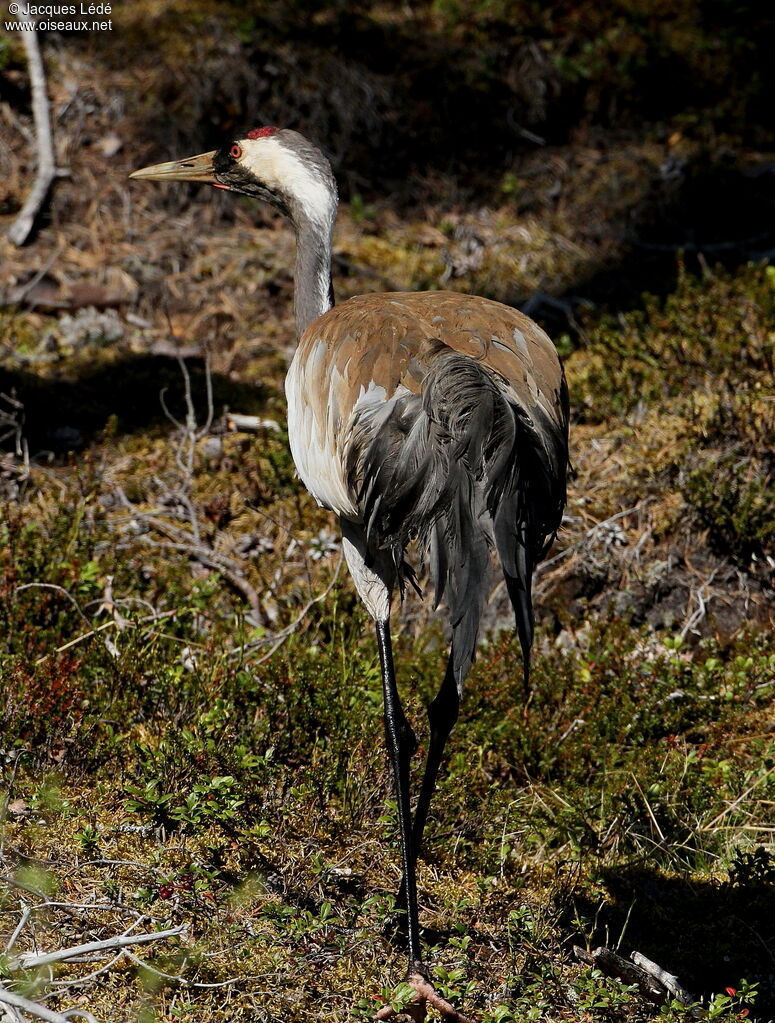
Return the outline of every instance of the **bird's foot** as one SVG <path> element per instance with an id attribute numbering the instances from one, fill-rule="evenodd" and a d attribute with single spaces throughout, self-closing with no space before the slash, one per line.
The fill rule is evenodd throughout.
<path id="1" fill-rule="evenodd" d="M 389 1020 L 402 1015 L 407 1016 L 418 1023 L 422 1023 L 426 1019 L 428 1007 L 435 1009 L 447 1023 L 474 1023 L 470 1018 L 457 1011 L 449 1002 L 440 995 L 428 978 L 416 972 L 408 975 L 407 982 L 415 991 L 415 995 L 409 1003 L 398 1011 L 394 1010 L 391 1005 L 385 1005 L 374 1016 L 374 1020 Z"/>

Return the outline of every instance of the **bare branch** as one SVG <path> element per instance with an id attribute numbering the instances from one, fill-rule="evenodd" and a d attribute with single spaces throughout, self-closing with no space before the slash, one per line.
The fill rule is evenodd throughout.
<path id="1" fill-rule="evenodd" d="M 25 927 L 34 908 L 24 904 L 23 913 L 17 925 L 9 939 L 5 949 L 5 955 L 8 955 Z"/>
<path id="2" fill-rule="evenodd" d="M 205 357 L 205 378 L 206 390 L 207 416 L 205 422 L 198 432 L 197 439 L 204 437 L 209 433 L 214 419 L 214 404 L 212 378 L 210 355 L 208 351 Z"/>
<path id="3" fill-rule="evenodd" d="M 257 592 L 233 561 L 215 551 L 195 542 L 194 538 L 173 526 L 158 519 L 144 516 L 144 521 L 169 539 L 163 542 L 157 542 L 148 537 L 143 537 L 144 542 L 152 546 L 160 547 L 170 550 L 176 550 L 186 554 L 204 566 L 217 572 L 245 597 L 251 608 L 255 624 L 268 625 L 269 621 L 261 606 Z"/>
<path id="4" fill-rule="evenodd" d="M 672 997 L 688 1007 L 696 1006 L 696 1000 L 678 982 L 677 978 L 635 950 L 631 955 L 631 961 L 625 959 L 603 946 L 596 948 L 591 952 L 574 945 L 573 952 L 577 959 L 599 969 L 603 973 L 627 984 L 633 984 L 637 986 L 641 994 L 650 1001 L 660 1005 L 664 1004 Z M 700 1015 L 700 1010 L 697 1005 L 697 1012 L 691 1015 Z"/>
<path id="5" fill-rule="evenodd" d="M 633 951 L 630 956 L 634 963 L 655 979 L 672 995 L 685 1005 L 691 1005 L 695 1000 L 685 988 L 681 986 L 676 976 L 667 972 L 652 961 L 637 951 Z"/>
<path id="6" fill-rule="evenodd" d="M 14 1007 L 50 1023 L 70 1023 L 68 1015 L 55 1012 L 38 1003 L 0 987 L 0 1003 Z M 98 1023 L 91 1014 L 78 1010 L 79 1014 L 85 1017 L 92 1023 Z"/>
<path id="7" fill-rule="evenodd" d="M 39 665 L 52 656 L 63 652 L 111 628 L 115 628 L 117 624 L 116 620 L 111 620 L 95 627 L 39 657 L 34 664 Z M 188 609 L 175 609 L 164 612 L 155 612 L 136 621 L 129 619 L 125 620 L 125 628 L 140 627 L 147 624 L 153 624 L 189 613 Z"/>
<path id="8" fill-rule="evenodd" d="M 647 972 L 605 947 L 598 947 L 591 952 L 574 945 L 573 952 L 577 959 L 599 969 L 602 973 L 620 980 L 626 984 L 635 984 L 643 996 L 658 1004 L 663 1004 L 665 1000 L 665 991 Z"/>
<path id="9" fill-rule="evenodd" d="M 45 72 L 39 46 L 37 28 L 21 33 L 29 69 L 36 137 L 37 157 L 36 179 L 26 201 L 8 232 L 8 237 L 13 244 L 20 246 L 26 241 L 33 227 L 35 219 L 45 200 L 56 173 Z M 35 26 L 35 18 L 21 12 L 18 16 L 22 21 Z"/>
<path id="10" fill-rule="evenodd" d="M 60 981 L 52 980 L 48 982 L 52 987 L 57 988 L 59 993 L 66 988 L 71 988 L 82 987 L 107 972 L 126 954 L 124 949 L 122 949 L 106 963 L 99 968 L 90 973 L 71 980 Z M 79 959 L 78 961 L 82 962 L 85 960 Z"/>
<path id="11" fill-rule="evenodd" d="M 280 432 L 281 428 L 278 422 L 274 420 L 262 418 L 258 416 L 252 415 L 228 412 L 226 415 L 226 423 L 229 430 L 235 432 L 257 432 L 260 430 L 269 430 L 275 432 Z"/>
<path id="12" fill-rule="evenodd" d="M 72 959 L 79 956 L 97 951 L 107 950 L 126 947 L 131 945 L 142 944 L 180 935 L 186 930 L 185 926 L 180 926 L 163 931 L 136 935 L 118 935 L 108 939 L 87 943 L 45 954 L 26 953 L 10 961 L 9 966 L 14 969 L 29 969 L 55 962 Z"/>
<path id="13" fill-rule="evenodd" d="M 35 288 L 38 283 L 43 279 L 64 250 L 64 246 L 59 246 L 43 264 L 33 277 L 23 285 L 17 288 L 11 289 L 9 293 L 5 296 L 6 301 L 20 305 L 24 302 L 26 298 Z M 35 302 L 31 302 L 31 306 L 35 307 Z"/>

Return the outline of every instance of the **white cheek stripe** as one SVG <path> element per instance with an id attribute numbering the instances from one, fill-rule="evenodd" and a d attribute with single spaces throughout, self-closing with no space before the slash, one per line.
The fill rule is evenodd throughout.
<path id="1" fill-rule="evenodd" d="M 323 225 L 331 224 L 333 216 L 331 193 L 326 183 L 317 176 L 291 151 L 270 136 L 254 140 L 245 139 L 242 143 L 244 153 L 242 164 L 255 176 L 265 183 L 269 189 L 291 196 L 303 207 L 307 216 Z"/>

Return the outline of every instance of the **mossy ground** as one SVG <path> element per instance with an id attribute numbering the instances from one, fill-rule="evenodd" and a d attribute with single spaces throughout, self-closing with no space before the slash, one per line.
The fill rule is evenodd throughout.
<path id="1" fill-rule="evenodd" d="M 278 46 L 275 60 L 293 83 L 271 88 L 244 56 L 258 52 L 260 32 L 228 5 L 192 4 L 185 32 L 179 5 L 145 2 L 117 13 L 126 47 L 155 34 L 130 69 L 112 41 L 63 40 L 46 51 L 62 161 L 71 166 L 32 245 L 17 252 L 3 240 L 1 417 L 9 432 L 0 468 L 0 704 L 3 726 L 0 917 L 6 953 L 3 984 L 58 1009 L 82 1008 L 104 1021 L 366 1020 L 402 979 L 405 964 L 392 910 L 399 881 L 395 811 L 383 748 L 380 679 L 371 626 L 343 569 L 336 525 L 298 485 L 288 453 L 282 380 L 293 341 L 290 313 L 292 238 L 284 224 L 255 206 L 193 190 L 129 187 L 125 172 L 151 159 L 205 148 L 251 109 L 244 88 L 255 81 L 278 119 L 325 126 L 307 50 Z M 550 144 L 508 157 L 496 146 L 485 192 L 481 167 L 462 176 L 458 158 L 418 167 L 398 186 L 391 154 L 382 197 L 364 180 L 376 167 L 362 126 L 402 91 L 383 71 L 334 56 L 316 70 L 372 97 L 351 123 L 353 158 L 337 229 L 335 264 L 338 292 L 446 286 L 573 313 L 558 334 L 572 394 L 572 476 L 565 525 L 536 582 L 539 617 L 532 695 L 524 693 L 502 588 L 494 587 L 485 636 L 434 803 L 419 873 L 424 940 L 438 986 L 480 1023 L 532 1020 L 641 1021 L 658 1012 L 634 992 L 574 961 L 572 944 L 639 950 L 675 974 L 718 1017 L 774 1015 L 775 733 L 772 625 L 775 277 L 762 260 L 725 268 L 672 254 L 660 296 L 602 311 L 581 298 L 612 293 L 611 277 L 628 274 L 627 296 L 653 285 L 648 259 L 635 267 L 625 237 L 637 219 L 674 210 L 664 167 L 691 166 L 712 142 L 720 154 L 731 107 L 745 127 L 718 166 L 761 170 L 753 82 L 700 119 L 695 108 L 633 131 L 610 112 L 631 103 L 655 47 L 710 75 L 682 15 L 663 32 L 629 5 L 592 48 L 568 11 L 536 17 L 544 41 L 517 51 L 544 109 L 520 110 L 530 131 L 546 126 Z M 468 86 L 500 96 L 499 11 L 440 4 L 410 12 L 385 5 L 346 31 L 391 50 L 422 26 L 431 47 L 463 54 Z M 397 610 L 394 632 L 402 693 L 425 750 L 424 709 L 444 672 L 444 636 L 428 604 L 412 598 Z M 183 936 L 130 950 L 136 957 L 25 970 L 13 956 L 114 936 L 133 924 L 138 932 L 186 924 Z M 9 131 L 0 202 L 9 219 L 22 197 L 29 156 L 23 133 Z M 12 95 L 0 110 L 27 124 L 22 58 L 11 45 L 0 50 Z M 347 147 L 346 103 L 331 95 L 332 145 L 340 162 Z M 341 10 L 319 6 L 316 32 L 346 41 Z M 266 6 L 264 28 L 285 39 L 299 14 Z M 256 415 L 264 424 L 251 435 L 230 430 L 227 410 Z M 420 103 L 407 114 L 407 148 L 424 124 Z M 220 76 L 193 71 L 223 65 L 223 52 L 243 54 Z M 577 118 L 563 135 L 561 108 Z M 286 112 L 293 91 L 301 114 Z"/>

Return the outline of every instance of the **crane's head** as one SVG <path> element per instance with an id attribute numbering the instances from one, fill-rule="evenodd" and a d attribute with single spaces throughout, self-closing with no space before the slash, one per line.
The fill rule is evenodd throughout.
<path id="1" fill-rule="evenodd" d="M 236 138 L 217 150 L 181 160 L 158 164 L 137 170 L 130 174 L 130 178 L 163 181 L 193 181 L 210 183 L 216 187 L 258 198 L 276 207 L 295 221 L 303 217 L 322 223 L 332 222 L 338 194 L 329 162 L 319 149 L 294 130 L 263 126 Z"/>

